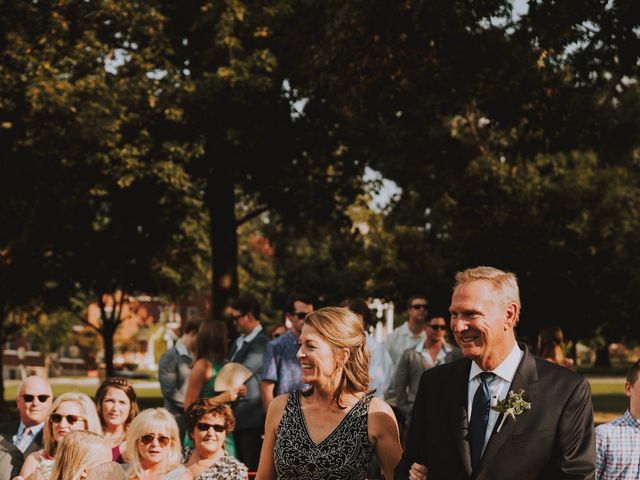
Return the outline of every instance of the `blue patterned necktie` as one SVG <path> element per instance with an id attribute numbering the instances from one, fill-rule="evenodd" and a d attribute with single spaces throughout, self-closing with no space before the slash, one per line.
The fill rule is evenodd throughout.
<path id="1" fill-rule="evenodd" d="M 480 383 L 474 395 L 472 407 L 472 416 L 469 425 L 469 432 L 472 470 L 475 470 L 481 458 L 489 416 L 490 409 L 491 395 L 489 385 L 495 377 L 495 373 L 485 372 L 479 373 L 480 379 Z"/>

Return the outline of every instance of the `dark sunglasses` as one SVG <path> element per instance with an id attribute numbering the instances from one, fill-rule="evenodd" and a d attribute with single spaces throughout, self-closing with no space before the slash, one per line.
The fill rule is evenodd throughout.
<path id="1" fill-rule="evenodd" d="M 413 309 L 418 309 L 427 310 L 428 305 L 426 304 L 414 304 L 409 307 Z"/>
<path id="2" fill-rule="evenodd" d="M 294 312 L 292 315 L 296 317 L 301 320 L 303 320 L 307 315 L 307 313 L 305 312 Z"/>
<path id="3" fill-rule="evenodd" d="M 148 445 L 152 443 L 156 439 L 158 440 L 158 444 L 163 448 L 169 445 L 171 439 L 165 435 L 145 434 L 139 438 L 144 445 Z"/>
<path id="4" fill-rule="evenodd" d="M 69 425 L 74 425 L 77 421 L 81 420 L 85 421 L 85 417 L 70 414 L 68 415 L 62 415 L 57 413 L 53 413 L 50 417 L 52 422 L 57 424 L 61 422 L 64 417 Z"/>
<path id="5" fill-rule="evenodd" d="M 33 402 L 36 397 L 38 399 L 40 403 L 43 403 L 47 401 L 50 397 L 50 395 L 43 394 L 39 395 L 27 394 L 23 394 L 22 397 L 24 401 L 28 403 Z"/>
<path id="6" fill-rule="evenodd" d="M 211 424 L 203 422 L 198 422 L 196 425 L 197 429 L 203 432 L 207 431 L 211 428 L 213 428 L 215 432 L 220 433 L 221 433 L 225 432 L 227 428 L 226 425 Z"/>
<path id="7" fill-rule="evenodd" d="M 427 326 L 436 331 L 441 330 L 443 331 L 446 330 L 447 327 L 443 325 L 427 325 Z"/>

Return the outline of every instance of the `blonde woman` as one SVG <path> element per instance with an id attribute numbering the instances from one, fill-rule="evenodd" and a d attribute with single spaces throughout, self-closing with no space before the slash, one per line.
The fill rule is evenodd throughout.
<path id="1" fill-rule="evenodd" d="M 97 466 L 111 461 L 111 446 L 102 436 L 92 432 L 84 431 L 75 431 L 67 434 L 60 442 L 54 463 L 51 475 L 50 480 L 80 480 L 85 479 L 90 471 Z"/>
<path id="2" fill-rule="evenodd" d="M 310 385 L 309 389 L 279 396 L 270 404 L 267 415 L 264 439 L 257 476 L 257 480 L 320 480 L 331 478 L 365 479 L 371 458 L 375 454 L 385 479 L 393 479 L 394 469 L 402 456 L 397 423 L 392 410 L 384 401 L 374 396 L 368 389 L 369 380 L 368 367 L 369 355 L 363 323 L 359 316 L 347 309 L 330 307 L 317 310 L 307 315 L 299 340 L 300 347 L 297 353 L 302 372 L 302 383 Z"/>
<path id="3" fill-rule="evenodd" d="M 44 438 L 44 449 L 30 454 L 25 460 L 19 476 L 25 478 L 34 473 L 36 478 L 49 478 L 53 465 L 58 445 L 64 436 L 71 431 L 90 431 L 102 435 L 102 430 L 94 403 L 87 395 L 77 392 L 68 392 L 61 395 L 54 400 L 45 422 L 43 440 Z"/>
<path id="4" fill-rule="evenodd" d="M 126 441 L 126 454 L 129 459 L 128 479 L 133 480 L 192 480 L 192 476 L 181 464 L 182 455 L 178 427 L 174 417 L 166 410 L 162 408 L 144 410 L 134 419 L 127 430 Z"/>

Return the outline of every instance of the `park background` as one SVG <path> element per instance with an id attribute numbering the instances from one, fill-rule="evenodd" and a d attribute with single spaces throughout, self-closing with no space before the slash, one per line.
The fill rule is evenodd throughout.
<path id="1" fill-rule="evenodd" d="M 532 344 L 542 326 L 561 325 L 570 346 L 585 345 L 595 352 L 587 374 L 618 375 L 638 356 L 640 267 L 640 86 L 640 5 L 636 0 L 320 1 L 316 0 L 216 1 L 0 1 L 0 342 L 11 361 L 37 350 L 48 367 L 62 358 L 104 362 L 107 374 L 117 370 L 112 360 L 148 343 L 151 330 L 190 314 L 221 318 L 229 298 L 244 290 L 260 297 L 266 324 L 279 320 L 285 296 L 293 290 L 307 292 L 326 305 L 353 295 L 395 303 L 398 324 L 408 295 L 427 293 L 432 314 L 446 314 L 454 271 L 483 263 L 516 272 L 524 304 L 517 335 Z M 600 388 L 618 412 L 624 405 L 619 379 Z M 141 339 L 121 332 L 127 320 L 147 334 Z M 11 399 L 13 384 L 1 382 L 0 398 Z M 150 301 L 156 314 L 141 314 Z"/>

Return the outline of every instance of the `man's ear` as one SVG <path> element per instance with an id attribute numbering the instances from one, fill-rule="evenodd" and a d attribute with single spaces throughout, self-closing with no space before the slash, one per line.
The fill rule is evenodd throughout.
<path id="1" fill-rule="evenodd" d="M 632 391 L 633 385 L 632 385 L 627 381 L 625 381 L 624 392 L 627 397 L 631 398 Z"/>
<path id="2" fill-rule="evenodd" d="M 519 311 L 518 305 L 514 303 L 506 304 L 505 311 L 505 330 L 512 329 L 514 328 L 517 322 Z"/>

